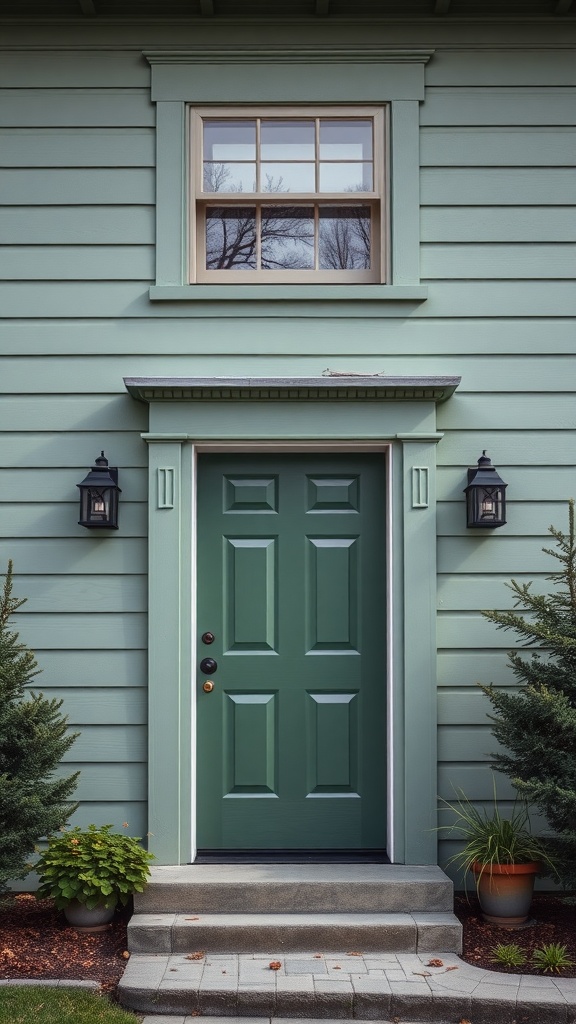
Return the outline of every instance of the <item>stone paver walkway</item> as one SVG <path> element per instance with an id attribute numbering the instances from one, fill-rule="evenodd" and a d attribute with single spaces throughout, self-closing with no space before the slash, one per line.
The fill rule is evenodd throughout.
<path id="1" fill-rule="evenodd" d="M 198 1016 L 206 1015 L 215 1024 L 215 1017 L 242 1016 L 245 1024 L 248 1018 L 273 1018 L 276 1024 L 283 1018 L 322 1018 L 326 1019 L 430 1022 L 456 1024 L 463 1020 L 476 1024 L 576 1024 L 576 979 L 505 974 L 478 969 L 465 963 L 456 954 L 356 954 L 352 952 L 342 955 L 328 953 L 216 954 L 193 960 L 184 955 L 138 955 L 131 958 L 122 981 L 123 992 L 132 1008 L 153 1014 L 143 1024 L 198 1024 Z M 268 966 L 275 961 L 281 964 L 276 971 Z M 432 960 L 441 961 L 441 965 L 429 965 Z"/>

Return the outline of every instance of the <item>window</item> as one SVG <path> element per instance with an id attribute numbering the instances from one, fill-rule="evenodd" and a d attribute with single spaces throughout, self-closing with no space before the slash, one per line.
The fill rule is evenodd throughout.
<path id="1" fill-rule="evenodd" d="M 367 283 L 382 282 L 386 276 L 385 129 L 385 108 L 353 108 L 291 109 L 281 108 L 244 108 L 220 113 L 217 108 L 192 111 L 190 131 L 191 147 L 190 171 L 192 190 L 190 241 L 190 280 L 194 282 L 264 283 L 269 282 L 321 283 L 326 282 Z"/>

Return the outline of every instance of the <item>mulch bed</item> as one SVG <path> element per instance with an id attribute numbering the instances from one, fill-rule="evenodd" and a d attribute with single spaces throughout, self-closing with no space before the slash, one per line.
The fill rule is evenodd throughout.
<path id="1" fill-rule="evenodd" d="M 94 935 L 80 934 L 67 925 L 62 913 L 55 910 L 51 900 L 37 900 L 32 894 L 18 894 L 0 899 L 0 979 L 69 979 L 98 981 L 104 990 L 113 994 L 126 964 L 127 950 L 126 927 L 130 911 L 118 913 L 109 930 Z M 576 897 L 537 893 L 534 898 L 532 910 L 535 923 L 532 927 L 510 931 L 483 922 L 475 896 L 456 895 L 455 910 L 464 927 L 464 961 L 482 968 L 508 973 L 542 974 L 530 966 L 532 951 L 546 943 L 556 942 L 566 945 L 569 956 L 574 960 L 574 968 L 562 971 L 562 977 L 576 977 Z M 527 963 L 520 968 L 507 968 L 491 962 L 492 950 L 497 944 L 514 942 L 525 952 Z"/>
<path id="2" fill-rule="evenodd" d="M 51 899 L 37 900 L 32 894 L 18 894 L 0 899 L 0 979 L 59 979 L 94 980 L 100 983 L 104 991 L 113 993 L 126 965 L 127 949 L 126 927 L 129 913 L 117 912 L 111 927 L 106 931 L 92 935 L 78 933 L 68 925 L 62 913 L 56 910 Z"/>
<path id="3" fill-rule="evenodd" d="M 482 917 L 476 896 L 456 894 L 455 913 L 463 924 L 464 940 L 463 959 L 474 966 L 503 973 L 515 973 L 542 975 L 542 971 L 532 967 L 530 962 L 534 949 L 541 948 L 543 944 L 558 943 L 565 945 L 569 956 L 574 962 L 574 967 L 562 970 L 560 976 L 567 978 L 576 978 L 576 896 L 572 894 L 555 894 L 535 893 L 531 913 L 534 924 L 529 927 L 518 929 L 501 928 L 485 922 Z M 526 963 L 520 967 L 507 968 L 491 961 L 493 949 L 497 944 L 516 944 L 526 956 Z"/>

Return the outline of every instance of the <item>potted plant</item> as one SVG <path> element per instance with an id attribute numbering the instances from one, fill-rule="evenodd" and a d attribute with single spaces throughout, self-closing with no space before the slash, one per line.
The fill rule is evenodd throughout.
<path id="1" fill-rule="evenodd" d="M 458 791 L 459 797 L 456 803 L 442 802 L 457 815 L 452 825 L 441 826 L 442 830 L 456 833 L 464 842 L 463 848 L 451 857 L 448 863 L 455 864 L 465 872 L 470 871 L 474 874 L 479 902 L 485 920 L 499 926 L 512 928 L 520 926 L 528 920 L 536 874 L 554 873 L 554 865 L 547 851 L 545 840 L 531 834 L 527 804 L 523 801 L 516 799 L 509 819 L 501 815 L 495 795 L 493 809 L 478 810 L 462 792 Z"/>
<path id="2" fill-rule="evenodd" d="M 111 922 L 117 904 L 126 905 L 131 894 L 142 891 L 150 872 L 149 862 L 154 856 L 142 847 L 138 838 L 113 832 L 110 824 L 98 827 L 91 823 L 86 830 L 77 827 L 49 836 L 47 848 L 42 852 L 35 867 L 40 877 L 40 883 L 37 893 L 38 898 L 52 897 L 57 908 L 63 910 L 68 921 L 79 930 L 102 930 Z"/>

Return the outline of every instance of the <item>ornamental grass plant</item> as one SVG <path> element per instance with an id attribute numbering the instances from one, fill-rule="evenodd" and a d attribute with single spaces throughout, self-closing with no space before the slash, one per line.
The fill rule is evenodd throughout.
<path id="1" fill-rule="evenodd" d="M 113 907 L 118 903 L 126 905 L 131 894 L 143 891 L 150 872 L 149 863 L 154 857 L 140 845 L 139 838 L 112 832 L 113 825 L 109 824 L 98 827 L 92 823 L 86 830 L 76 827 L 48 837 L 48 846 L 41 854 L 35 868 L 41 878 L 37 894 L 38 898 L 52 897 L 58 909 L 63 909 L 74 900 L 92 910 L 95 906 Z"/>
<path id="2" fill-rule="evenodd" d="M 464 873 L 475 869 L 477 885 L 484 871 L 490 873 L 496 865 L 511 865 L 537 862 L 541 867 L 541 873 L 554 874 L 554 864 L 547 850 L 545 839 L 533 835 L 531 831 L 528 808 L 524 801 L 517 799 L 514 803 L 510 817 L 505 817 L 501 814 L 496 797 L 495 785 L 493 808 L 479 810 L 466 796 L 461 789 L 457 791 L 458 797 L 454 803 L 442 801 L 443 805 L 455 813 L 456 819 L 451 825 L 441 826 L 441 830 L 450 834 L 455 832 L 455 837 L 464 841 L 463 847 L 449 858 L 448 864 L 456 864 Z"/>

